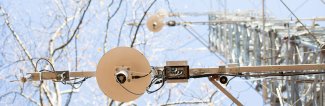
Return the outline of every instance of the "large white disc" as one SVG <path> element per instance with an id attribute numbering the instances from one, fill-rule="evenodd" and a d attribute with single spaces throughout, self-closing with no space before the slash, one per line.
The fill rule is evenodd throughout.
<path id="1" fill-rule="evenodd" d="M 106 53 L 104 55 L 100 60 L 97 67 L 96 74 L 97 84 L 98 82 L 99 87 L 105 94 L 107 96 L 112 99 L 117 101 L 126 102 L 134 100 L 140 96 L 145 92 L 148 85 L 150 81 L 150 75 L 137 79 L 132 79 L 129 81 L 124 82 L 126 83 L 121 84 L 117 82 L 115 76 L 116 72 L 116 68 L 121 66 L 125 66 L 130 68 L 130 72 L 128 72 L 134 74 L 132 75 L 143 76 L 149 73 L 150 73 L 150 67 L 149 63 L 143 54 L 138 51 L 135 49 L 127 47 L 119 47 L 113 49 Z"/>

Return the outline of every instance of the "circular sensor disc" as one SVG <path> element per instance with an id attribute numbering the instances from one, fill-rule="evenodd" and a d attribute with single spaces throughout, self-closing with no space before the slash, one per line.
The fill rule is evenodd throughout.
<path id="1" fill-rule="evenodd" d="M 145 92 L 148 85 L 149 85 L 150 79 L 150 75 L 146 75 L 151 72 L 150 71 L 150 67 L 149 63 L 143 54 L 138 51 L 135 49 L 127 47 L 119 47 L 113 49 L 106 53 L 104 55 L 100 60 L 97 67 L 96 74 L 96 79 L 100 89 L 104 92 L 105 95 L 112 99 L 117 101 L 126 102 L 134 100 L 140 96 Z M 115 74 L 117 73 L 117 68 L 119 68 L 120 67 L 129 67 L 129 72 L 128 70 L 129 75 L 143 76 L 145 76 L 140 78 L 136 79 L 131 78 L 123 83 L 123 84 L 118 83 L 116 80 Z"/>
<path id="2" fill-rule="evenodd" d="M 161 16 L 159 15 L 151 15 L 153 16 L 149 17 L 149 19 L 148 19 L 146 24 L 149 30 L 153 32 L 157 32 L 161 30 L 163 28 L 164 24 Z"/>

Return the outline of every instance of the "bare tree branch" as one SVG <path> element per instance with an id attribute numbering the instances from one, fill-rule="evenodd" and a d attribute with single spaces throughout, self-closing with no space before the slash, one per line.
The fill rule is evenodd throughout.
<path id="1" fill-rule="evenodd" d="M 127 7 L 126 5 L 125 14 L 123 21 L 119 30 L 118 38 L 117 47 L 120 45 L 120 40 L 122 32 L 123 27 L 126 21 L 128 8 Z"/>
<path id="2" fill-rule="evenodd" d="M 106 25 L 106 30 L 104 39 L 103 52 L 104 54 L 106 52 L 105 48 L 106 49 L 107 42 L 108 32 L 110 20 L 116 15 L 120 8 L 123 0 L 120 0 L 119 4 L 117 8 L 112 15 L 113 16 L 110 16 L 109 9 L 112 5 L 114 1 L 113 0 L 111 4 L 109 4 L 108 9 L 108 16 L 106 17 L 108 17 Z"/>
<path id="3" fill-rule="evenodd" d="M 84 18 L 87 11 L 90 5 L 92 0 L 89 0 L 88 5 L 87 3 L 86 7 L 83 12 L 80 19 L 78 24 L 76 28 L 73 32 L 72 36 L 69 38 L 67 42 L 58 47 L 59 48 L 54 49 L 53 53 L 51 54 L 53 57 L 56 52 L 57 51 L 64 48 L 69 44 L 70 44 L 70 43 L 79 30 Z"/>
<path id="4" fill-rule="evenodd" d="M 130 47 L 133 48 L 135 41 L 137 37 L 137 34 L 141 25 L 142 22 L 147 14 L 147 13 L 153 5 L 157 0 L 154 0 L 147 9 L 147 10 L 144 11 L 144 14 L 141 19 L 136 29 L 133 40 L 132 41 Z"/>
<path id="5" fill-rule="evenodd" d="M 74 36 L 75 38 L 75 51 L 76 49 L 75 53 L 76 59 L 76 64 L 75 62 L 76 66 L 75 65 L 76 68 L 76 72 L 78 70 L 77 66 L 78 68 L 78 63 L 77 54 L 78 56 L 77 49 L 77 38 L 75 36 L 77 32 L 78 29 L 79 31 L 79 28 L 82 23 L 83 17 L 85 16 L 86 10 L 87 12 L 89 5 L 90 7 L 91 1 L 92 0 L 89 0 L 87 6 L 86 4 L 86 8 L 83 13 L 82 18 L 81 18 L 77 27 L 77 30 L 76 28 L 74 32 L 73 33 L 73 37 L 72 35 L 70 42 L 73 38 Z M 65 105 L 68 106 L 70 103 L 73 93 L 74 92 L 71 92 L 68 94 L 68 97 Z M 72 86 L 71 91 L 73 91 L 74 88 L 72 84 Z"/>
<path id="6" fill-rule="evenodd" d="M 21 47 L 28 58 L 28 59 L 31 63 L 34 68 L 34 71 L 37 71 L 37 67 L 36 66 L 33 62 L 32 60 L 33 60 L 32 56 L 30 54 L 27 50 L 25 46 L 23 44 L 18 35 L 13 29 L 10 22 L 9 21 L 9 16 L 5 11 L 5 10 L 0 7 L 0 8 L 2 11 L 2 12 L 4 15 L 5 22 L 7 26 L 11 32 L 12 34 L 15 38 Z M 40 90 L 40 105 L 45 105 L 43 104 L 42 93 L 44 89 L 42 85 L 42 83 L 39 85 L 41 86 L 39 90 Z M 53 105 L 53 101 L 51 100 L 48 92 L 44 92 L 50 103 L 51 104 Z"/>
<path id="7" fill-rule="evenodd" d="M 9 16 L 4 9 L 0 6 L 0 10 L 1 10 L 6 24 L 12 34 L 15 38 L 17 42 L 18 42 L 20 46 L 23 50 L 25 54 L 34 68 L 35 69 L 34 71 L 38 70 L 36 69 L 36 65 L 34 64 L 32 60 L 32 56 L 30 54 L 27 50 L 25 46 L 23 44 L 19 37 L 19 36 L 14 30 L 12 27 L 11 23 L 9 21 Z"/>
<path id="8" fill-rule="evenodd" d="M 39 88 L 39 95 L 40 105 L 43 106 L 44 106 L 43 99 L 43 95 L 42 97 L 43 92 L 42 85 L 42 81 Z"/>
<path id="9" fill-rule="evenodd" d="M 58 28 L 57 29 L 53 35 L 49 42 L 49 49 L 50 53 L 54 53 L 53 52 L 53 49 L 54 41 L 56 38 L 57 37 L 60 35 L 60 31 L 66 26 L 68 22 L 75 18 L 76 17 L 74 17 L 66 19 L 62 25 Z M 52 54 L 49 55 L 51 56 Z"/>
<path id="10" fill-rule="evenodd" d="M 0 96 L 0 100 L 1 99 L 11 94 L 17 94 L 28 100 L 33 103 L 39 106 L 41 106 L 41 104 L 40 104 L 35 100 L 29 96 L 26 95 L 20 92 L 16 91 L 12 91 L 8 92 Z"/>
<path id="11" fill-rule="evenodd" d="M 45 87 L 43 83 L 40 84 L 41 88 L 40 91 L 44 91 L 45 96 L 48 100 L 51 105 L 54 106 L 53 102 L 54 104 L 54 102 L 50 95 L 50 92 L 46 90 L 45 91 Z"/>

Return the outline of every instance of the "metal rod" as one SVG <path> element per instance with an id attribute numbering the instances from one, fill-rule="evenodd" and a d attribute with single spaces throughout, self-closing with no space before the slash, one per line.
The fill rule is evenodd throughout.
<path id="1" fill-rule="evenodd" d="M 237 99 L 232 95 L 223 87 L 215 80 L 217 79 L 213 77 L 209 77 L 209 81 L 212 83 L 222 92 L 230 99 L 238 106 L 243 106 L 243 104 Z"/>
<path id="2" fill-rule="evenodd" d="M 190 71 L 190 75 L 194 75 L 209 74 L 225 74 L 225 73 L 229 74 L 233 74 L 244 73 L 244 72 L 249 73 L 258 73 L 277 72 L 302 72 L 305 70 L 324 70 L 325 68 L 325 64 L 299 64 L 297 65 L 277 65 L 259 66 L 246 66 L 228 67 L 224 70 L 220 70 L 219 68 L 191 68 Z"/>

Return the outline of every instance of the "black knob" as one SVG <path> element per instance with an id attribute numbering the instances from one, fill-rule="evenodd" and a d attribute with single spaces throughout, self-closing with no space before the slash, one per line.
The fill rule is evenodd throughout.
<path id="1" fill-rule="evenodd" d="M 176 21 L 168 21 L 167 24 L 169 26 L 176 26 Z"/>
<path id="2" fill-rule="evenodd" d="M 220 83 L 225 84 L 228 82 L 228 78 L 225 76 L 221 76 L 219 80 L 220 80 Z"/>
<path id="3" fill-rule="evenodd" d="M 125 75 L 121 73 L 120 73 L 116 75 L 117 82 L 121 84 L 123 84 L 126 80 L 127 79 Z"/>

